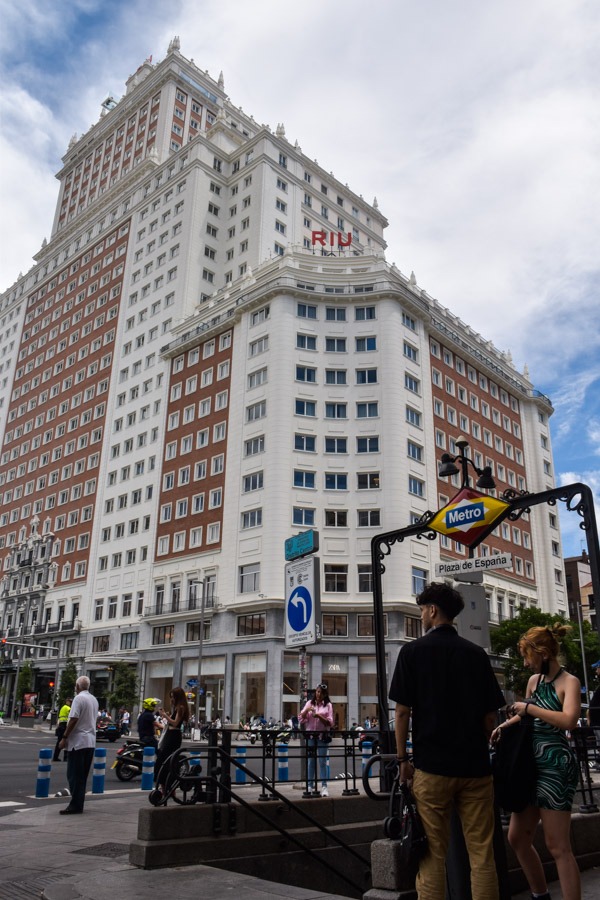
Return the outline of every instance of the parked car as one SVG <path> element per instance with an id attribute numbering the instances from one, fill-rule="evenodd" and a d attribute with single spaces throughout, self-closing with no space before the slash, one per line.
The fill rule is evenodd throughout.
<path id="1" fill-rule="evenodd" d="M 111 720 L 103 719 L 99 719 L 96 728 L 96 740 L 107 740 L 112 743 L 118 739 L 120 735 L 118 726 Z"/>

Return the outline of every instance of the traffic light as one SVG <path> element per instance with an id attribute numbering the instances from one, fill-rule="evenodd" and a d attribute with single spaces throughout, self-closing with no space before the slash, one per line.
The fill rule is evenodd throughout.
<path id="1" fill-rule="evenodd" d="M 55 682 L 54 681 L 50 681 L 49 684 L 49 688 L 52 689 L 54 688 L 55 684 Z"/>

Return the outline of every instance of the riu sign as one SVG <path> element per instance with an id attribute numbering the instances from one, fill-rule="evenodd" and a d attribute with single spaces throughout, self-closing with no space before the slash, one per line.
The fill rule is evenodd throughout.
<path id="1" fill-rule="evenodd" d="M 311 243 L 313 247 L 317 245 L 334 247 L 346 247 L 351 245 L 352 241 L 352 232 L 345 233 L 345 235 L 341 232 L 312 231 Z"/>

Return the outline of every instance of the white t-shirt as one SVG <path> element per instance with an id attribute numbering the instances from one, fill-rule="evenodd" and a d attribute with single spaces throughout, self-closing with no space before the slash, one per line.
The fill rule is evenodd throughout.
<path id="1" fill-rule="evenodd" d="M 67 739 L 67 750 L 77 750 L 85 748 L 94 748 L 96 744 L 96 723 L 98 711 L 98 700 L 87 691 L 81 691 L 76 696 L 73 701 L 69 715 L 69 721 L 73 718 L 77 718 L 77 723 Z"/>

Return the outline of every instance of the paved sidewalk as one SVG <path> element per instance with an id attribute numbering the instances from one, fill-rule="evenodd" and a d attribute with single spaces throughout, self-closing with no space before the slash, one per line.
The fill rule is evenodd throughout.
<path id="1" fill-rule="evenodd" d="M 0 900 L 13 900 L 17 897 L 42 897 L 49 900 L 136 900 L 154 895 L 159 887 L 169 884 L 169 895 L 175 900 L 197 900 L 200 891 L 215 900 L 244 896 L 245 900 L 274 900 L 279 897 L 306 900 L 336 897 L 321 890 L 308 890 L 270 882 L 205 866 L 196 866 L 155 870 L 142 870 L 128 865 L 129 842 L 137 836 L 138 809 L 149 801 L 138 787 L 126 793 L 122 791 L 100 795 L 87 795 L 84 814 L 80 816 L 61 817 L 58 811 L 65 807 L 65 798 L 50 799 L 47 806 L 13 813 L 0 819 Z"/>
<path id="2" fill-rule="evenodd" d="M 138 787 L 129 791 L 87 796 L 83 816 L 63 817 L 58 814 L 65 805 L 65 798 L 50 799 L 47 806 L 13 813 L 0 819 L 0 900 L 14 900 L 18 897 L 41 897 L 46 900 L 145 900 L 167 885 L 172 900 L 197 900 L 200 893 L 214 900 L 239 898 L 243 893 L 244 900 L 321 900 L 339 900 L 339 895 L 330 895 L 319 889 L 311 890 L 271 882 L 206 866 L 197 866 L 151 870 L 142 870 L 128 865 L 129 842 L 136 837 L 138 810 L 149 801 Z M 600 895 L 600 868 L 582 873 L 583 900 L 596 900 Z M 560 900 L 561 893 L 557 885 L 550 885 L 554 900 Z M 529 900 L 529 892 L 516 895 L 515 900 Z M 332 794 L 339 788 L 332 783 Z"/>
<path id="3" fill-rule="evenodd" d="M 328 894 L 319 889 L 311 890 L 271 882 L 206 866 L 196 866 L 149 870 L 142 870 L 128 865 L 129 842 L 137 837 L 138 810 L 148 803 L 148 794 L 141 791 L 137 780 L 131 789 L 86 796 L 85 813 L 81 816 L 60 816 L 59 811 L 69 802 L 64 798 L 49 798 L 46 805 L 0 817 L 0 900 L 41 897 L 48 900 L 146 900 L 166 886 L 173 900 L 197 900 L 200 893 L 214 900 L 238 900 L 243 893 L 244 900 L 334 900 L 340 896 Z M 597 900 L 600 896 L 600 868 L 582 873 L 583 900 Z M 343 782 L 329 782 L 332 796 L 343 790 Z M 561 892 L 557 885 L 549 885 L 554 900 L 560 900 Z M 529 900 L 531 894 L 524 892 L 517 895 L 513 900 Z M 327 882 L 319 877 L 316 882 Z"/>

